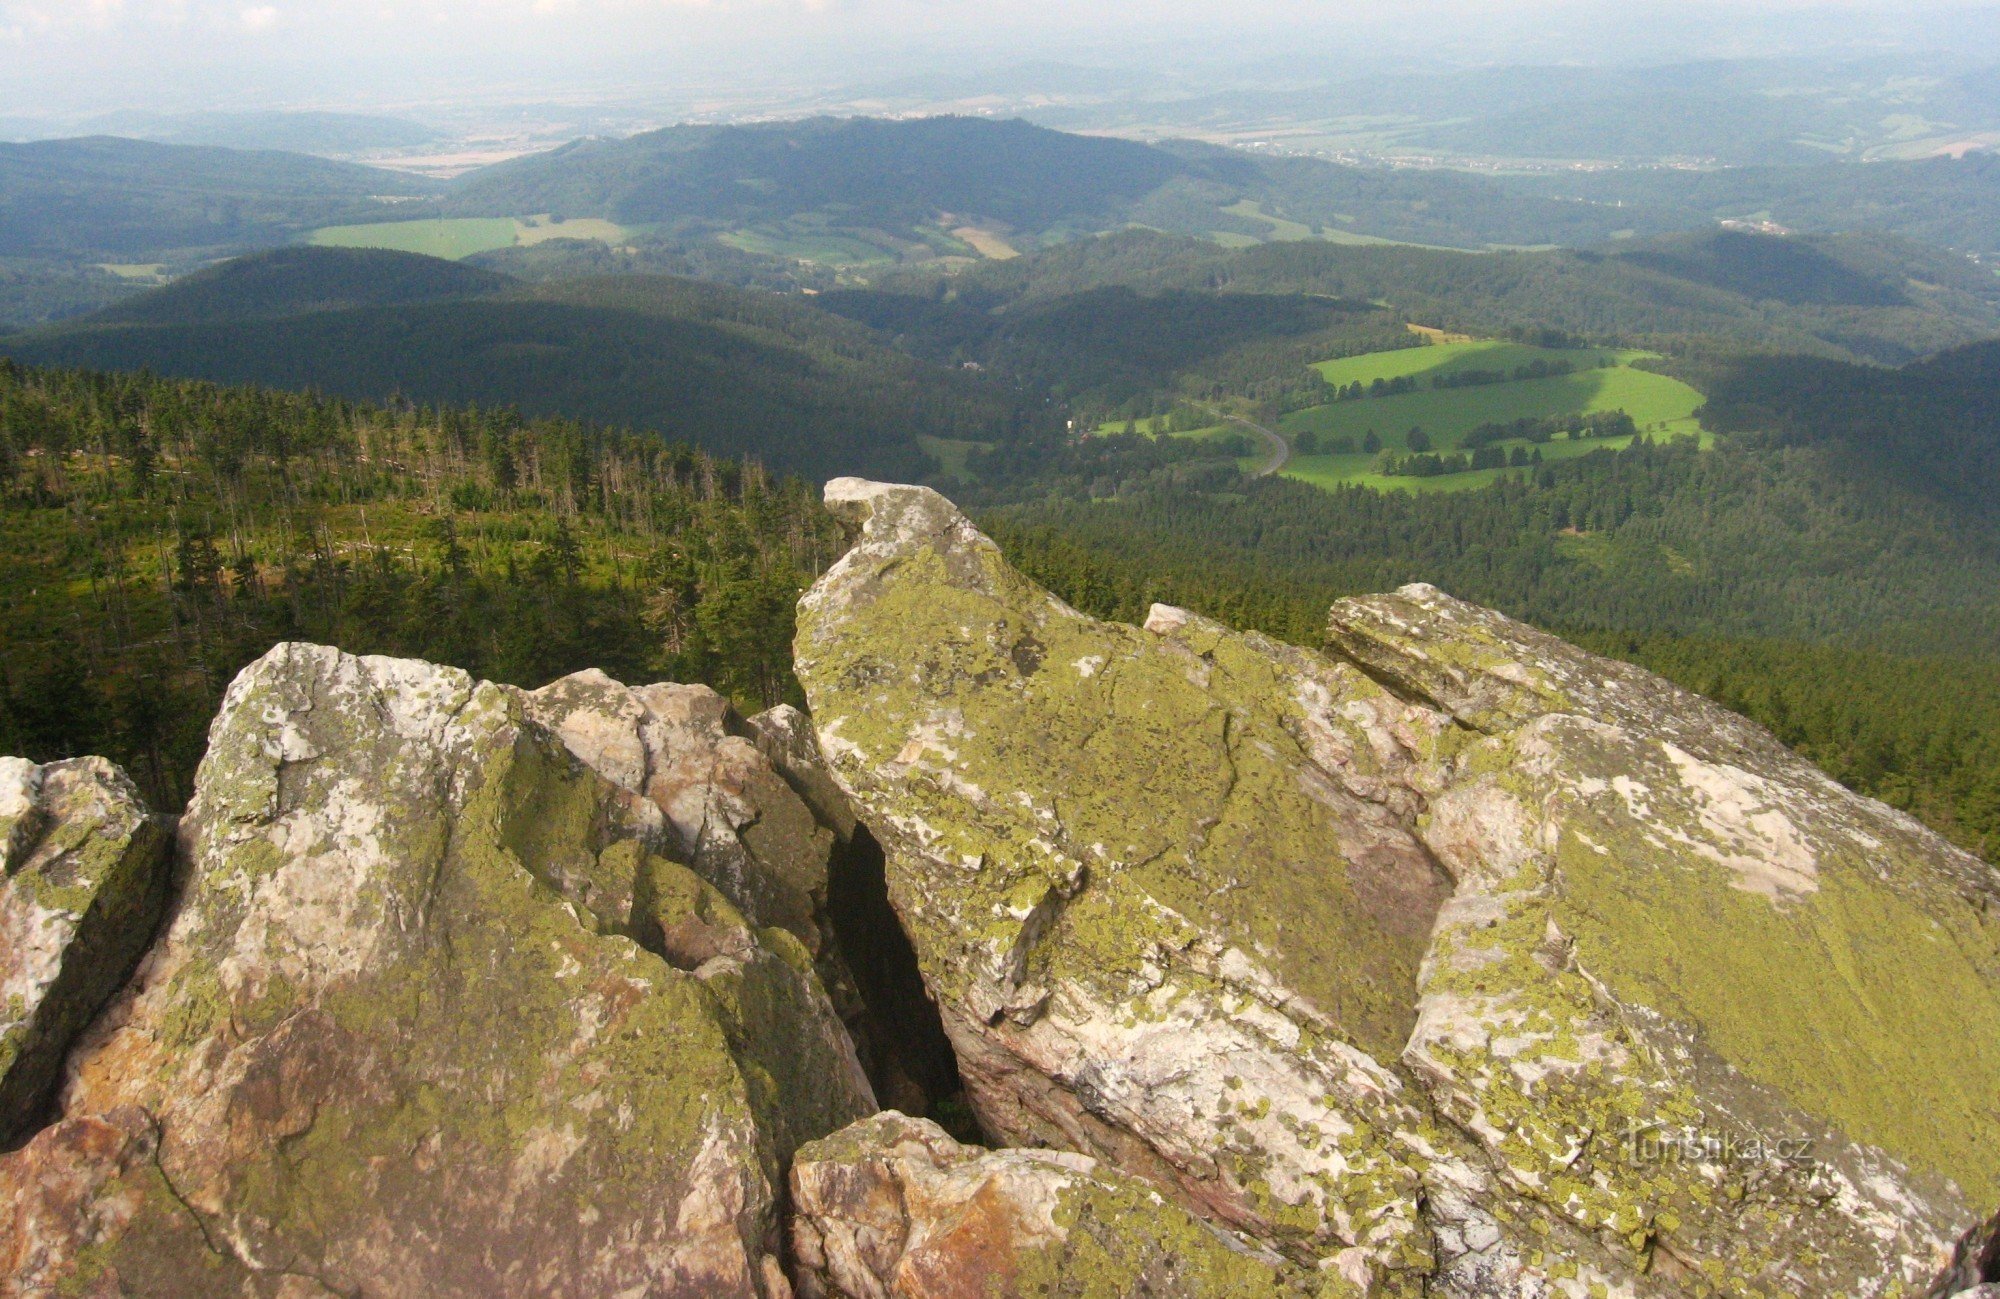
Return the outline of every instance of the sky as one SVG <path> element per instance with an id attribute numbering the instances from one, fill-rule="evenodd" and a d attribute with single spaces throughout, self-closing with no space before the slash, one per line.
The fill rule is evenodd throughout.
<path id="1" fill-rule="evenodd" d="M 1329 67 L 1361 58 L 1459 61 L 1651 61 L 1711 54 L 1780 53 L 1838 41 L 1859 48 L 1920 44 L 1967 48 L 1997 31 L 1991 0 L 1980 3 L 1893 3 L 1888 0 L 1732 0 L 1726 4 L 1654 0 L 1031 0 L 0 0 L 0 113 L 23 115 L 120 109 L 365 108 L 456 96 L 582 93 L 617 85 L 736 85 L 932 73 L 1011 59 L 1064 57 L 1092 65 L 1139 64 L 1174 71 L 1280 54 L 1296 61 L 1323 49 Z"/>

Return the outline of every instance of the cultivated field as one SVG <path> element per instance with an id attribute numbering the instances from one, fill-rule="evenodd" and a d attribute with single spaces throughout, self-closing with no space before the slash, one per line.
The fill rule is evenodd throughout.
<path id="1" fill-rule="evenodd" d="M 1445 343 L 1325 362 L 1317 368 L 1337 388 L 1403 379 L 1415 383 L 1414 391 L 1335 402 L 1286 415 L 1278 427 L 1297 447 L 1300 434 L 1310 433 L 1322 446 L 1345 439 L 1353 449 L 1293 455 L 1284 474 L 1323 486 L 1349 484 L 1400 490 L 1454 490 L 1482 485 L 1512 470 L 1491 468 L 1429 477 L 1380 474 L 1376 452 L 1365 449 L 1371 438 L 1389 451 L 1408 453 L 1411 429 L 1421 429 L 1434 452 L 1448 454 L 1461 450 L 1466 435 L 1483 424 L 1622 411 L 1633 419 L 1640 434 L 1656 439 L 1685 436 L 1705 437 L 1693 415 L 1704 399 L 1698 391 L 1675 379 L 1631 367 L 1649 353 L 1601 349 L 1549 349 L 1495 341 Z M 1572 439 L 1561 437 L 1532 444 L 1544 463 L 1629 444 L 1628 437 Z M 1459 387 L 1434 388 L 1434 380 L 1473 371 L 1508 375 L 1506 381 Z M 1570 372 L 1518 379 L 1511 376 L 1536 363 L 1570 366 Z M 1508 439 L 1493 443 L 1510 453 L 1531 444 L 1525 439 Z"/>

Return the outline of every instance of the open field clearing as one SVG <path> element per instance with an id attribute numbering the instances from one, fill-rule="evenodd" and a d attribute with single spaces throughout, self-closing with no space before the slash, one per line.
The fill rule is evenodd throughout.
<path id="1" fill-rule="evenodd" d="M 560 221 L 548 216 L 535 216 L 516 222 L 516 242 L 523 247 L 564 239 L 595 241 L 615 246 L 625 242 L 632 234 L 626 228 L 609 221 L 595 218 L 573 218 Z"/>
<path id="2" fill-rule="evenodd" d="M 98 263 L 98 269 L 123 280 L 146 284 L 162 284 L 167 282 L 166 267 L 164 263 Z"/>
<path id="3" fill-rule="evenodd" d="M 1466 450 L 1466 437 L 1479 427 L 1624 412 L 1636 426 L 1636 434 L 1607 437 L 1488 437 L 1487 444 L 1513 457 L 1517 448 L 1547 463 L 1629 445 L 1635 435 L 1657 439 L 1690 436 L 1710 440 L 1693 417 L 1705 398 L 1680 380 L 1631 367 L 1648 353 L 1605 349 L 1552 349 L 1488 340 L 1439 344 L 1341 359 L 1316 367 L 1337 388 L 1401 382 L 1407 390 L 1313 407 L 1286 415 L 1278 425 L 1296 449 L 1283 474 L 1321 486 L 1356 485 L 1393 490 L 1460 490 L 1485 484 L 1521 466 L 1489 467 L 1423 477 L 1381 473 L 1380 452 L 1450 455 Z M 1435 387 L 1438 378 L 1459 379 L 1463 386 Z M 1473 373 L 1498 381 L 1464 382 Z"/>
<path id="4" fill-rule="evenodd" d="M 970 246 L 984 259 L 1000 261 L 1010 260 L 1021 256 L 1020 252 L 1001 235 L 993 231 L 967 225 L 950 230 L 951 235 Z"/>
<path id="5" fill-rule="evenodd" d="M 387 249 L 458 260 L 483 252 L 562 239 L 592 240 L 612 244 L 623 243 L 630 235 L 626 229 L 608 221 L 587 218 L 558 221 L 545 215 L 525 218 L 452 218 L 364 224 L 323 228 L 312 233 L 308 241 L 318 246 Z"/>
<path id="6" fill-rule="evenodd" d="M 715 236 L 719 241 L 745 252 L 814 263 L 835 268 L 884 264 L 897 260 L 893 254 L 861 238 L 828 230 L 803 230 L 759 227 L 731 231 Z"/>

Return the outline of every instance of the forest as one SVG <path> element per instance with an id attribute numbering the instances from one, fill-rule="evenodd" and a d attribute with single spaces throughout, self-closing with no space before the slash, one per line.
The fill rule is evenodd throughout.
<path id="1" fill-rule="evenodd" d="M 534 285 L 416 255 L 328 248 L 278 250 L 237 261 L 65 328 L 0 338 L 0 352 L 32 364 L 151 372 L 325 393 L 367 402 L 399 396 L 421 402 L 516 407 L 525 413 L 655 429 L 728 457 L 754 456 L 773 468 L 822 477 L 856 471 L 892 478 L 918 478 L 935 471 L 922 437 L 1001 441 L 1027 417 L 1017 396 L 1004 388 L 895 351 L 858 326 L 812 308 L 806 300 L 688 280 L 632 276 Z"/>
<path id="2" fill-rule="evenodd" d="M 0 628 L 0 750 L 41 759 L 103 752 L 131 770 L 156 807 L 181 805 L 223 688 L 241 667 L 279 641 L 300 639 L 454 664 L 485 678 L 532 686 L 590 666 L 629 680 L 706 681 L 753 709 L 800 698 L 789 668 L 794 601 L 845 544 L 809 486 L 658 437 L 493 409 L 361 405 L 270 390 L 128 375 L 22 369 L 0 360 L 0 531 L 9 617 Z"/>

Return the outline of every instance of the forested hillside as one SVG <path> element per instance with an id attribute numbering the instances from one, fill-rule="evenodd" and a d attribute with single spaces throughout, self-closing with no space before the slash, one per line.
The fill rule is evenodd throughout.
<path id="1" fill-rule="evenodd" d="M 1285 242 L 1232 251 L 1198 240 L 1130 231 L 1045 251 L 1037 256 L 975 268 L 946 282 L 919 269 L 884 278 L 878 287 L 920 295 L 942 295 L 989 310 L 1111 287 L 1147 292 L 1202 290 L 1272 295 L 1305 294 L 1386 303 L 1421 324 L 1482 334 L 1522 331 L 1675 349 L 1695 340 L 1724 340 L 1739 346 L 1896 363 L 1990 336 L 2000 328 L 2000 279 L 1963 257 L 1881 238 L 1788 238 L 1724 231 L 1621 244 L 1615 253 L 1565 250 L 1476 254 L 1402 247 L 1350 247 L 1317 242 Z"/>
<path id="2" fill-rule="evenodd" d="M 398 200 L 435 193 L 433 181 L 295 154 L 161 144 L 110 137 L 0 144 L 0 255 L 88 256 L 107 261 L 160 260 L 198 250 L 233 250 L 247 244 L 278 243 L 314 227 L 350 217 L 378 217 Z"/>
<path id="3" fill-rule="evenodd" d="M 857 118 L 736 126 L 681 126 L 619 140 L 584 140 L 547 153 L 488 168 L 455 188 L 450 209 L 470 216 L 531 211 L 600 216 L 631 224 L 693 218 L 732 222 L 766 220 L 833 208 L 844 214 L 842 224 L 910 226 L 944 210 L 1039 229 L 1069 220 L 1107 222 L 1125 205 L 1156 188 L 1182 169 L 1171 156 L 1142 144 L 1049 131 L 1022 123 L 945 117 L 902 122 Z"/>
<path id="4" fill-rule="evenodd" d="M 439 259 L 388 250 L 294 247 L 230 260 L 190 275 L 164 288 L 129 299 L 91 317 L 92 325 L 209 324 L 289 316 L 323 311 L 473 297 L 500 291 L 515 285 L 507 276 Z"/>
<path id="5" fill-rule="evenodd" d="M 29 371 L 0 360 L 0 536 L 8 617 L 0 628 L 0 750 L 42 758 L 102 752 L 129 768 L 157 807 L 184 801 L 209 718 L 232 675 L 278 640 L 302 639 L 451 663 L 488 678 L 532 685 L 590 666 L 627 678 L 707 681 L 754 708 L 798 696 L 789 671 L 793 604 L 800 590 L 840 552 L 841 536 L 807 483 L 774 480 L 755 464 L 721 461 L 657 436 L 487 410 L 365 406 L 265 390 L 143 377 Z"/>
<path id="6" fill-rule="evenodd" d="M 917 479 L 936 469 L 920 437 L 1005 441 L 1024 417 L 1013 397 L 995 385 L 891 351 L 859 327 L 816 310 L 805 300 L 655 276 L 559 282 L 495 293 L 497 276 L 424 258 L 335 249 L 299 249 L 270 254 L 123 306 L 103 318 L 51 331 L 0 339 L 0 351 L 31 363 L 152 372 L 383 400 L 398 394 L 418 401 L 515 407 L 526 413 L 655 428 L 725 456 L 754 456 L 775 467 L 820 476 L 851 472 Z M 396 301 L 454 287 L 460 295 L 436 301 Z M 343 301 L 393 304 L 316 309 Z"/>
<path id="7" fill-rule="evenodd" d="M 1913 491 L 1954 500 L 1968 510 L 1991 515 L 2000 499 L 2000 343 L 1988 342 L 1948 351 L 1896 370 L 1795 357 L 1738 358 L 1709 368 L 1707 421 L 1718 430 L 1759 431 L 1785 443 L 1836 448 L 1855 463 L 1858 474 L 1879 473 Z"/>

